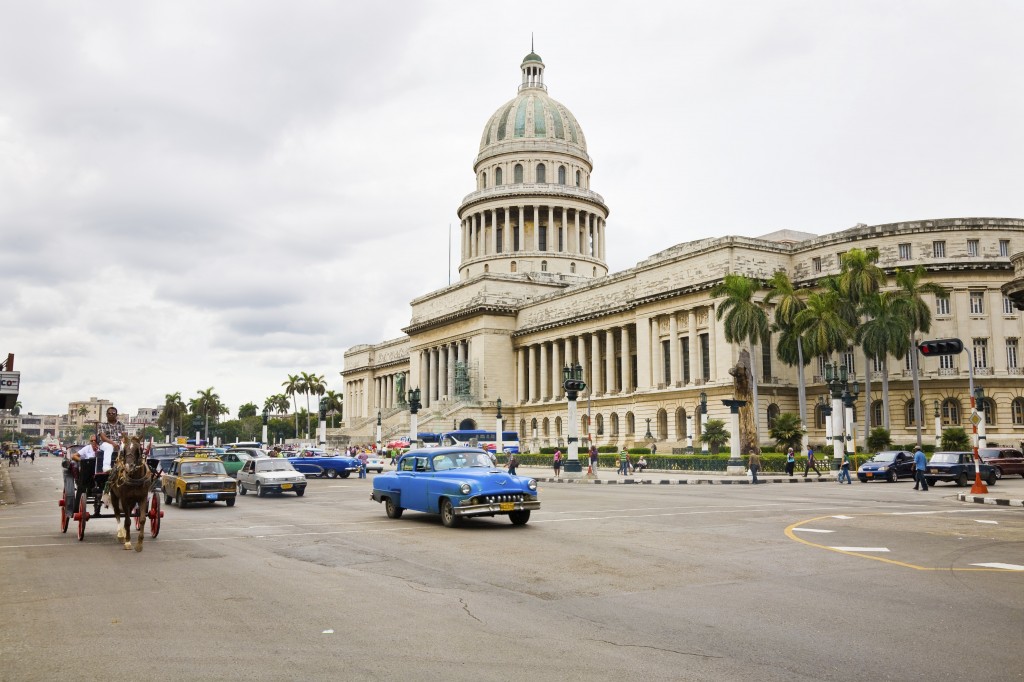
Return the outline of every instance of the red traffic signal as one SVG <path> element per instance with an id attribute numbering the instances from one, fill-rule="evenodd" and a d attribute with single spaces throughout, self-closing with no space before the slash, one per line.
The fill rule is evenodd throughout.
<path id="1" fill-rule="evenodd" d="M 928 357 L 960 354 L 963 350 L 963 342 L 959 339 L 954 338 L 950 339 L 925 340 L 919 343 L 918 348 L 921 354 Z"/>

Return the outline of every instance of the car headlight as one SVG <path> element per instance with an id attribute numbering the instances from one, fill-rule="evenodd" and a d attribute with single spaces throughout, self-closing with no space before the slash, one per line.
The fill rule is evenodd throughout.
<path id="1" fill-rule="evenodd" d="M 187 483 L 186 488 L 186 490 L 196 490 L 200 487 L 198 483 Z"/>
<path id="2" fill-rule="evenodd" d="M 469 495 L 472 489 L 469 483 L 463 483 L 460 487 L 460 492 L 464 495 Z"/>
<path id="3" fill-rule="evenodd" d="M 528 483 L 528 488 L 535 491 L 537 488 L 537 482 L 535 479 L 531 479 Z"/>

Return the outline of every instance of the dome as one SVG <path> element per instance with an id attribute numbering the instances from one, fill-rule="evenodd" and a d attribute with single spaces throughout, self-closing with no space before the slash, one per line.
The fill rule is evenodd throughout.
<path id="1" fill-rule="evenodd" d="M 502 105 L 489 119 L 483 131 L 480 148 L 481 153 L 494 145 L 502 145 L 519 140 L 554 141 L 563 149 L 567 146 L 575 148 L 585 156 L 587 151 L 585 138 L 577 120 L 566 107 L 548 95 L 543 80 L 544 65 L 539 56 L 531 51 L 524 59 L 521 65 L 523 77 L 518 96 Z"/>

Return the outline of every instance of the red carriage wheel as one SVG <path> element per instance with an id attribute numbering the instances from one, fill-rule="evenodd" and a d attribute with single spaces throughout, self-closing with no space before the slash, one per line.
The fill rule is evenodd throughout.
<path id="1" fill-rule="evenodd" d="M 70 515 L 68 511 L 68 505 L 73 503 L 73 498 L 69 502 L 66 489 L 59 504 L 60 505 L 61 529 L 62 533 L 66 533 L 69 526 L 70 519 Z"/>
<path id="2" fill-rule="evenodd" d="M 154 539 L 159 533 L 161 522 L 161 518 L 163 514 L 161 507 L 160 494 L 156 493 L 152 493 L 149 514 L 149 518 L 151 535 Z"/>
<path id="3" fill-rule="evenodd" d="M 86 504 L 87 500 L 86 499 L 87 495 L 83 492 L 81 496 L 78 511 L 79 516 L 78 521 L 78 527 L 77 534 L 80 541 L 84 539 L 86 521 L 87 517 Z"/>

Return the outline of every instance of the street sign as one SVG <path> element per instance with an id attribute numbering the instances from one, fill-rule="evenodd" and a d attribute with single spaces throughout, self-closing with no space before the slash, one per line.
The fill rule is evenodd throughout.
<path id="1" fill-rule="evenodd" d="M 970 419 L 972 425 L 976 427 L 980 425 L 982 421 L 981 415 L 975 410 L 973 410 Z"/>

